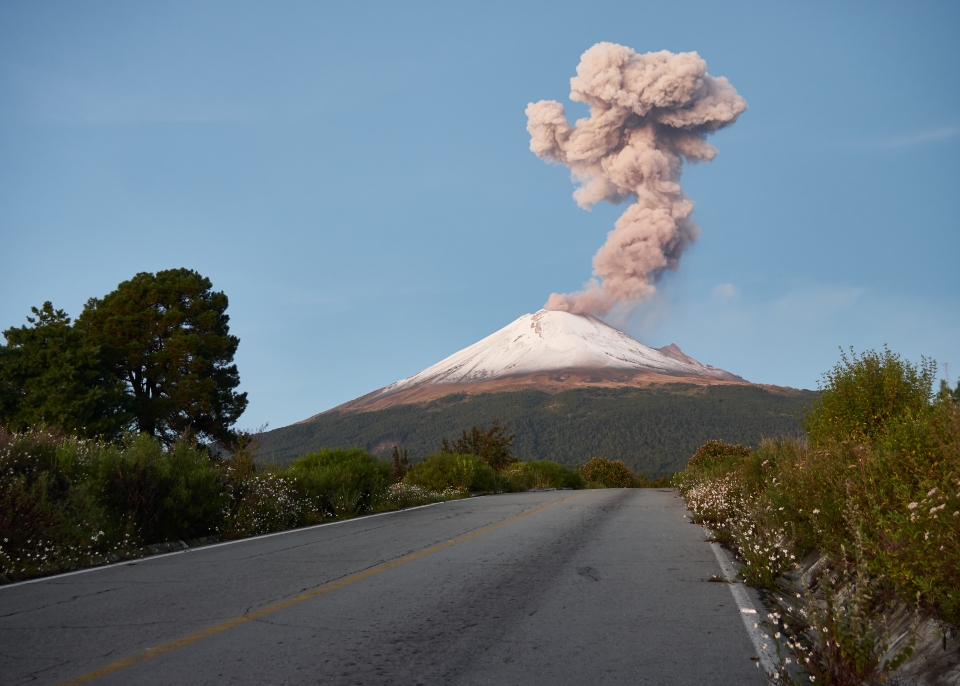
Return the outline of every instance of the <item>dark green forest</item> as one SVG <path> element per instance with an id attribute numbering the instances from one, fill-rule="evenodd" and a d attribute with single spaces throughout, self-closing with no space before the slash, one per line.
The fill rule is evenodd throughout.
<path id="1" fill-rule="evenodd" d="M 804 405 L 810 406 L 817 393 L 807 390 L 782 395 L 756 386 L 734 385 L 700 387 L 687 384 L 673 384 L 651 389 L 575 389 L 553 395 L 533 390 L 478 395 L 454 394 L 423 405 L 404 405 L 377 411 L 354 413 L 329 412 L 307 422 L 264 433 L 258 459 L 285 464 L 305 453 L 324 447 L 360 447 L 381 455 L 389 454 L 395 443 L 407 448 L 414 461 L 438 449 L 444 437 L 457 438 L 464 426 L 487 425 L 496 418 L 515 432 L 514 455 L 523 460 L 549 459 L 572 466 L 598 456 L 621 461 L 651 479 L 682 469 L 698 447 L 711 438 L 756 447 L 762 439 L 803 435 L 799 417 Z"/>

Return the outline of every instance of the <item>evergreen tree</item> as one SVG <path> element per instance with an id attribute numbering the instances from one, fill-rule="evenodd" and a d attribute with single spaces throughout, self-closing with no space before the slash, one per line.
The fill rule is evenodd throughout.
<path id="1" fill-rule="evenodd" d="M 8 344 L 0 347 L 0 423 L 14 431 L 22 431 L 33 426 L 53 426 L 83 437 L 105 436 L 115 438 L 128 426 L 132 417 L 122 384 L 102 363 L 97 345 L 74 327 L 64 310 L 55 309 L 48 300 L 41 308 L 31 307 L 34 317 L 26 317 L 31 326 L 11 328 L 3 332 Z"/>
<path id="2" fill-rule="evenodd" d="M 516 435 L 509 433 L 509 427 L 499 425 L 499 420 L 493 419 L 489 429 L 483 430 L 474 425 L 469 432 L 462 430 L 462 437 L 451 444 L 446 438 L 442 438 L 442 451 L 451 453 L 476 455 L 482 459 L 491 467 L 498 470 L 518 460 L 512 455 L 512 446 Z"/>
<path id="3" fill-rule="evenodd" d="M 100 345 L 102 357 L 114 374 L 125 383 L 131 398 L 136 425 L 140 432 L 156 436 L 169 445 L 182 435 L 192 434 L 200 440 L 229 445 L 235 438 L 232 426 L 247 406 L 247 393 L 235 393 L 240 379 L 236 365 L 232 363 L 240 339 L 229 334 L 226 294 L 212 290 L 210 280 L 189 269 L 174 269 L 155 273 L 141 273 L 119 285 L 116 290 L 102 298 L 89 300 L 77 323 L 77 328 Z"/>

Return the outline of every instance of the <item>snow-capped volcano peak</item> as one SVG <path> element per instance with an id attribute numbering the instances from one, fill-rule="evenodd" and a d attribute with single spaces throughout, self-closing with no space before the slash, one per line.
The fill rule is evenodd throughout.
<path id="1" fill-rule="evenodd" d="M 654 350 L 593 316 L 541 310 L 533 314 L 524 315 L 502 329 L 416 374 L 329 410 L 345 412 L 375 410 L 402 404 L 427 402 L 458 393 L 493 393 L 531 389 L 555 392 L 580 387 L 634 387 L 676 382 L 704 385 L 719 383 L 750 383 L 726 371 L 702 364 L 685 354 L 674 344 Z"/>
<path id="2" fill-rule="evenodd" d="M 672 344 L 662 349 L 651 348 L 592 316 L 556 311 L 542 310 L 522 316 L 504 328 L 416 374 L 384 388 L 368 397 L 372 399 L 419 386 L 447 384 L 473 384 L 490 380 L 560 370 L 617 370 L 743 381 L 739 377 L 715 368 L 703 365 L 682 353 L 678 347 Z"/>

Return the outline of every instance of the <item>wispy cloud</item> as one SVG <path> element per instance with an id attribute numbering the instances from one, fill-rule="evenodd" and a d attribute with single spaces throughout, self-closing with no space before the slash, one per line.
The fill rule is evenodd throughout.
<path id="1" fill-rule="evenodd" d="M 731 300 L 735 298 L 739 295 L 739 289 L 731 283 L 725 283 L 715 286 L 711 293 L 711 299 L 715 301 L 722 302 Z"/>
<path id="2" fill-rule="evenodd" d="M 946 140 L 960 135 L 960 124 L 952 125 L 915 133 L 889 138 L 876 144 L 875 147 L 888 149 L 892 149 L 909 147 Z"/>

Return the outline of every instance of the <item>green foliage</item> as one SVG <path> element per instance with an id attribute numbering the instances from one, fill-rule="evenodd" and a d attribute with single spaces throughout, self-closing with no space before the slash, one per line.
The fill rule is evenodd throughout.
<path id="1" fill-rule="evenodd" d="M 840 362 L 829 372 L 824 375 L 824 381 L 818 401 L 806 412 L 804 426 L 809 440 L 815 445 L 844 441 L 871 442 L 878 440 L 886 434 L 891 423 L 920 417 L 930 410 L 937 365 L 933 360 L 923 359 L 918 367 L 886 349 L 882 353 L 868 351 L 858 356 L 851 348 L 850 356 L 842 352 Z"/>
<path id="2" fill-rule="evenodd" d="M 512 455 L 512 446 L 516 436 L 510 433 L 508 427 L 500 425 L 498 419 L 493 419 L 489 428 L 484 430 L 475 425 L 471 428 L 469 435 L 466 430 L 462 430 L 462 437 L 451 444 L 444 436 L 442 440 L 442 452 L 461 454 L 471 454 L 479 457 L 495 470 L 501 470 L 518 459 Z"/>
<path id="3" fill-rule="evenodd" d="M 650 479 L 642 475 L 637 475 L 635 483 L 635 487 L 640 488 L 671 488 L 674 474 L 669 474 L 654 479 Z"/>
<path id="4" fill-rule="evenodd" d="M 102 357 L 117 378 L 123 380 L 132 396 L 132 408 L 139 431 L 158 438 L 168 446 L 188 433 L 202 440 L 228 445 L 235 437 L 231 427 L 246 408 L 246 394 L 234 392 L 240 381 L 237 369 L 232 362 L 240 339 L 229 334 L 226 294 L 212 291 L 211 281 L 192 270 L 174 269 L 155 273 L 140 273 L 101 299 L 90 298 L 75 327 L 100 346 Z"/>
<path id="5" fill-rule="evenodd" d="M 398 445 L 394 445 L 392 455 L 393 470 L 391 476 L 395 482 L 401 482 L 410 468 L 410 461 L 408 455 L 408 450 L 405 448 L 401 449 Z"/>
<path id="6" fill-rule="evenodd" d="M 23 434 L 0 433 L 0 561 L 0 572 L 12 579 L 22 578 L 115 559 L 137 545 L 199 536 L 215 532 L 225 502 L 223 473 L 207 454 L 186 442 L 175 445 L 168 453 L 151 436 L 132 437 L 122 445 L 70 438 L 48 431 L 36 430 Z"/>
<path id="7" fill-rule="evenodd" d="M 120 443 L 79 439 L 41 429 L 15 435 L 0 429 L 0 579 L 18 580 L 143 554 L 140 546 L 212 535 L 222 538 L 235 538 L 317 523 L 338 516 L 351 516 L 374 510 L 388 510 L 463 496 L 461 492 L 390 483 L 390 466 L 361 450 L 329 450 L 307 455 L 288 470 L 254 461 L 255 441 L 242 434 L 231 459 L 219 460 L 189 441 L 178 441 L 168 448 L 149 435 L 129 436 Z M 493 471 L 475 456 L 464 456 L 477 464 L 474 482 L 488 488 Z"/>
<path id="8" fill-rule="evenodd" d="M 735 461 L 742 457 L 750 456 L 750 450 L 742 445 L 738 444 L 734 445 L 727 444 L 720 440 L 715 439 L 706 442 L 699 448 L 690 459 L 688 466 L 693 467 L 712 465 L 726 461 L 731 459 Z"/>
<path id="9" fill-rule="evenodd" d="M 0 347 L 0 424 L 13 431 L 23 431 L 30 427 L 56 426 L 70 433 L 84 437 L 104 436 L 118 438 L 131 419 L 122 383 L 111 375 L 100 359 L 99 346 L 71 325 L 70 319 L 63 310 L 55 310 L 49 300 L 40 308 L 31 308 L 34 317 L 26 318 L 31 325 L 3 331 L 7 344 Z"/>
<path id="10" fill-rule="evenodd" d="M 504 470 L 502 474 L 510 484 L 510 490 L 518 491 L 522 490 L 552 488 L 563 488 L 582 489 L 586 485 L 583 476 L 576 470 L 548 460 L 539 460 L 527 462 L 515 462 Z"/>
<path id="11" fill-rule="evenodd" d="M 761 585 L 772 585 L 792 559 L 816 550 L 828 554 L 849 578 L 862 573 L 878 585 L 880 596 L 896 597 L 951 625 L 960 625 L 960 406 L 946 394 L 932 395 L 932 361 L 915 368 L 887 351 L 846 358 L 828 375 L 821 402 L 806 417 L 811 441 L 767 441 L 751 454 L 733 461 L 695 461 L 675 479 L 699 521 L 710 524 L 720 538 L 736 547 L 747 562 L 746 578 Z"/>
<path id="12" fill-rule="evenodd" d="M 236 455 L 224 470 L 227 477 L 229 501 L 217 530 L 221 537 L 234 539 L 318 523 L 335 515 L 332 511 L 323 509 L 323 503 L 311 497 L 305 484 L 288 470 L 277 469 L 270 465 L 257 465 L 242 455 Z"/>
<path id="13" fill-rule="evenodd" d="M 613 461 L 600 457 L 593 457 L 584 465 L 579 470 L 586 482 L 588 487 L 595 488 L 622 488 L 634 486 L 635 477 L 631 470 L 620 460 Z"/>
<path id="14" fill-rule="evenodd" d="M 503 483 L 494 469 L 489 466 L 485 461 L 476 455 L 439 452 L 428 456 L 423 460 L 413 466 L 404 478 L 404 483 L 436 491 L 451 489 L 467 492 L 483 491 L 488 492 L 501 490 Z"/>
<path id="15" fill-rule="evenodd" d="M 323 510 L 339 516 L 352 516 L 362 514 L 371 510 L 378 495 L 384 492 L 391 480 L 391 469 L 387 464 L 359 448 L 345 449 L 325 449 L 305 455 L 294 462 L 290 469 L 291 474 L 302 482 L 309 496 L 319 499 Z"/>
<path id="16" fill-rule="evenodd" d="M 942 400 L 951 401 L 958 403 L 960 403 L 960 380 L 958 380 L 956 388 L 951 391 L 946 380 L 941 380 L 940 387 L 940 395 Z"/>
<path id="17" fill-rule="evenodd" d="M 141 272 L 102 299 L 90 299 L 74 326 L 64 311 L 55 309 L 49 301 L 27 318 L 31 325 L 5 330 L 7 344 L 0 347 L 0 425 L 17 432 L 51 425 L 76 436 L 118 439 L 133 423 L 141 433 L 159 438 L 167 447 L 188 434 L 199 440 L 228 445 L 236 438 L 231 428 L 247 405 L 246 394 L 234 392 L 240 381 L 233 359 L 239 340 L 229 334 L 226 295 L 213 291 L 210 281 L 190 269 L 174 269 L 151 274 Z"/>
<path id="18" fill-rule="evenodd" d="M 280 463 L 288 463 L 304 452 L 326 446 L 360 446 L 372 451 L 379 445 L 405 445 L 414 460 L 434 451 L 442 436 L 458 435 L 463 426 L 487 426 L 494 417 L 508 423 L 516 434 L 512 454 L 523 461 L 548 459 L 573 467 L 596 455 L 623 460 L 633 471 L 655 478 L 683 468 L 696 448 L 711 438 L 756 447 L 764 437 L 796 437 L 803 431 L 796 414 L 817 395 L 808 391 L 779 394 L 760 387 L 733 385 L 702 387 L 678 384 L 656 388 L 624 389 L 577 389 L 552 395 L 534 390 L 477 395 L 455 394 L 424 405 L 404 405 L 377 411 L 352 413 L 330 412 L 311 420 L 265 433 L 261 457 Z"/>
<path id="19" fill-rule="evenodd" d="M 97 470 L 93 477 L 99 501 L 106 507 L 113 521 L 123 522 L 130 534 L 143 541 L 164 541 L 205 536 L 215 532 L 223 509 L 228 501 L 223 473 L 206 452 L 185 441 L 177 442 L 167 451 L 156 438 L 142 434 L 128 439 L 124 446 L 105 445 L 100 449 L 95 463 L 91 467 Z"/>

